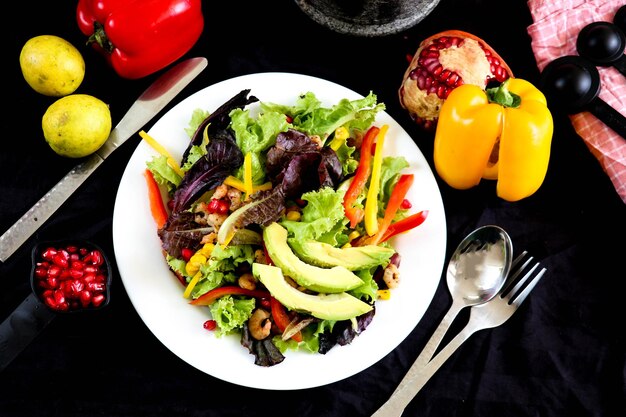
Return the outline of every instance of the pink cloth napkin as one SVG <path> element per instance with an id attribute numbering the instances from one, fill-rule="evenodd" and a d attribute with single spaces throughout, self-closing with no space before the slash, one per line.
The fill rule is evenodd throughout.
<path id="1" fill-rule="evenodd" d="M 588 24 L 595 21 L 605 21 L 612 22 L 616 12 L 624 4 L 624 0 L 529 0 L 527 3 L 534 21 L 526 30 L 531 38 L 531 45 L 540 71 L 551 61 L 563 55 L 577 55 L 576 42 L 579 31 Z M 622 200 L 626 203 L 626 140 L 620 136 L 589 112 L 583 112 L 569 116 L 573 126 L 609 177 Z M 599 97 L 626 117 L 626 78 L 614 67 L 598 67 L 601 81 L 601 89 Z"/>

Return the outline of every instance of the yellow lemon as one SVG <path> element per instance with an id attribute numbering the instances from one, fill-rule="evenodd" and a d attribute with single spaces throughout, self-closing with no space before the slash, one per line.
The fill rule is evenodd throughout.
<path id="1" fill-rule="evenodd" d="M 73 93 L 83 81 L 85 73 L 85 62 L 79 50 L 66 40 L 55 35 L 41 35 L 29 39 L 22 48 L 20 55 L 20 65 L 25 81 L 38 93 L 49 96 L 60 97 Z"/>
<path id="2" fill-rule="evenodd" d="M 112 124 L 110 111 L 108 105 L 99 99 L 90 95 L 82 94 L 73 94 L 58 99 L 48 107 L 42 118 L 42 128 L 45 139 L 51 148 L 59 155 L 72 158 L 80 158 L 91 154 L 98 150 L 106 141 L 110 133 Z"/>

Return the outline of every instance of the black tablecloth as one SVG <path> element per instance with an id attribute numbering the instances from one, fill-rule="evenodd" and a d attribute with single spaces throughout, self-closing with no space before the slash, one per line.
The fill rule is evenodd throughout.
<path id="1" fill-rule="evenodd" d="M 539 258 L 549 271 L 519 311 L 503 326 L 477 333 L 467 341 L 435 375 L 411 403 L 404 415 L 437 416 L 623 416 L 626 412 L 626 379 L 623 283 L 626 276 L 624 265 L 625 207 L 599 165 L 563 115 L 556 114 L 550 166 L 544 184 L 532 197 L 511 204 L 496 197 L 494 183 L 485 183 L 471 190 L 459 191 L 439 182 L 446 213 L 448 246 L 446 260 L 465 234 L 480 225 L 497 223 L 511 235 L 516 252 L 526 249 Z M 423 319 L 395 350 L 366 370 L 341 381 L 311 389 L 284 391 L 253 389 L 225 382 L 199 371 L 174 355 L 148 330 L 132 306 L 115 266 L 111 302 L 107 308 L 88 315 L 58 316 L 0 375 L 0 416 L 22 416 L 369 416 L 388 398 L 450 305 L 450 297 L 443 279 Z M 433 135 L 419 130 L 399 104 L 397 93 L 409 56 L 423 38 L 444 29 L 461 29 L 480 36 L 497 50 L 519 77 L 537 83 L 539 75 L 526 29 L 532 22 L 526 2 L 442 0 L 432 13 L 414 27 L 401 33 L 377 38 L 355 37 L 336 33 L 313 21 L 292 1 L 268 2 L 203 2 L 206 23 L 202 38 L 185 57 L 206 56 L 210 65 L 164 111 L 201 88 L 232 77 L 258 72 L 277 71 L 306 74 L 336 82 L 364 95 L 371 90 L 386 104 L 388 113 L 407 130 L 432 165 Z M 77 163 L 55 155 L 45 143 L 40 127 L 42 114 L 54 99 L 37 94 L 23 81 L 18 62 L 19 51 L 28 38 L 42 34 L 60 35 L 80 48 L 86 61 L 86 77 L 77 92 L 94 95 L 109 104 L 115 124 L 156 75 L 133 81 L 118 78 L 98 54 L 86 47 L 75 21 L 75 2 L 17 2 L 7 20 L 14 29 L 4 37 L 10 51 L 5 55 L 5 79 L 10 85 L 0 156 L 0 231 L 4 232 Z M 38 240 L 71 237 L 86 238 L 100 245 L 113 258 L 112 219 L 117 188 L 127 162 L 140 139 L 136 136 L 115 152 L 25 245 L 0 266 L 0 319 L 4 320 L 29 293 L 29 250 Z"/>

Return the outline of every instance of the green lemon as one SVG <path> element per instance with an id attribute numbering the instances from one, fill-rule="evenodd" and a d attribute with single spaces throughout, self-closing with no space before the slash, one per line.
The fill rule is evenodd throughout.
<path id="1" fill-rule="evenodd" d="M 51 148 L 59 155 L 72 158 L 80 158 L 91 154 L 98 150 L 106 141 L 111 131 L 112 124 L 110 111 L 108 105 L 99 99 L 90 95 L 82 94 L 72 94 L 59 99 L 49 106 L 42 118 L 42 128 L 45 139 Z"/>
<path id="2" fill-rule="evenodd" d="M 85 73 L 85 62 L 79 50 L 66 40 L 55 35 L 41 35 L 29 39 L 22 48 L 19 59 L 23 76 L 27 83 L 38 93 L 49 96 L 60 97 L 73 93 L 83 81 Z"/>

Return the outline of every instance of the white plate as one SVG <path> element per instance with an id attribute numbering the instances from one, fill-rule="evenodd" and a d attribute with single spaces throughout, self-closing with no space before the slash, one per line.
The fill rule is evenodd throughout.
<path id="1" fill-rule="evenodd" d="M 114 250 L 121 278 L 132 303 L 145 324 L 166 347 L 193 367 L 222 380 L 248 387 L 281 390 L 303 389 L 329 384 L 351 376 L 371 366 L 384 357 L 406 338 L 419 322 L 433 297 L 442 273 L 446 243 L 446 224 L 442 199 L 434 177 L 425 159 L 406 131 L 385 112 L 380 112 L 376 121 L 379 126 L 389 124 L 384 150 L 385 154 L 404 155 L 410 164 L 410 171 L 415 174 L 415 181 L 407 197 L 413 204 L 412 211 L 429 210 L 429 215 L 421 226 L 396 238 L 394 244 L 401 255 L 401 285 L 393 291 L 390 300 L 376 302 L 377 312 L 368 328 L 349 345 L 333 347 L 326 355 L 287 351 L 283 362 L 273 367 L 261 367 L 254 364 L 254 357 L 242 346 L 236 336 L 218 337 L 203 328 L 203 323 L 210 318 L 209 308 L 190 305 L 182 295 L 184 288 L 170 271 L 163 258 L 155 224 L 150 213 L 144 173 L 146 163 L 157 153 L 143 141 L 138 145 L 128 164 L 121 180 L 114 208 L 113 225 Z M 342 98 L 359 99 L 362 95 L 329 81 L 303 75 L 287 73 L 259 73 L 230 79 L 205 88 L 182 101 L 155 123 L 148 133 L 170 151 L 177 161 L 190 141 L 184 130 L 188 125 L 193 110 L 199 108 L 212 111 L 242 90 L 251 88 L 251 94 L 263 101 L 292 105 L 299 94 L 311 91 L 326 105 L 333 105 Z M 249 107 L 253 112 L 259 103 Z"/>

